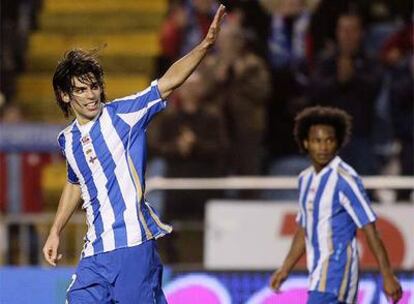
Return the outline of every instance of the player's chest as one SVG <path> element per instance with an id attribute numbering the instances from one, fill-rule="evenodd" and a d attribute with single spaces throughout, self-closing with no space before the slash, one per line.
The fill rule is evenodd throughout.
<path id="1" fill-rule="evenodd" d="M 117 162 L 125 155 L 127 142 L 125 136 L 121 136 L 114 130 L 110 130 L 104 134 L 100 132 L 95 132 L 91 132 L 80 134 L 78 140 L 73 143 L 73 150 L 74 160 L 86 170 L 93 172 L 109 169 L 116 166 Z"/>

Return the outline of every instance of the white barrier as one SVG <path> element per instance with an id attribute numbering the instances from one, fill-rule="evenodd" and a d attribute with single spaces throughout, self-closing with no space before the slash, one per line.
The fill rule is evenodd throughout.
<path id="1" fill-rule="evenodd" d="M 294 189 L 298 186 L 296 177 L 288 176 L 279 176 L 277 177 L 234 177 L 212 178 L 167 178 L 155 177 L 148 180 L 146 186 L 146 193 L 158 190 L 230 190 L 234 189 L 245 190 L 273 190 Z M 19 247 L 22 248 L 19 260 L 22 264 L 26 264 L 28 260 L 27 256 L 29 253 L 27 242 L 29 236 L 28 225 L 34 225 L 41 228 L 37 229 L 40 236 L 41 245 L 54 218 L 54 214 L 44 214 L 16 215 L 5 215 L 0 221 L 0 232 L 4 235 L 0 237 L 0 241 L 5 238 L 5 245 L 0 247 L 0 264 L 4 263 L 5 259 L 5 255 L 8 249 L 7 242 L 7 234 L 8 228 L 12 225 L 17 225 L 21 227 L 23 232 L 19 240 Z M 381 190 L 386 189 L 390 190 L 395 189 L 414 189 L 414 177 L 390 176 L 368 176 L 363 178 L 364 185 L 368 189 L 374 189 Z M 83 214 L 75 214 L 71 221 L 76 227 L 76 231 L 81 231 L 84 227 L 85 220 Z"/>
<path id="2" fill-rule="evenodd" d="M 268 177 L 255 177 L 234 177 L 212 178 L 167 178 L 155 177 L 148 180 L 146 187 L 147 192 L 155 190 L 197 190 L 207 189 L 211 190 L 216 189 L 265 189 L 269 190 L 294 189 L 297 187 L 297 178 L 290 176 Z M 414 189 L 414 177 L 392 176 L 366 176 L 362 178 L 364 184 L 367 189 Z"/>

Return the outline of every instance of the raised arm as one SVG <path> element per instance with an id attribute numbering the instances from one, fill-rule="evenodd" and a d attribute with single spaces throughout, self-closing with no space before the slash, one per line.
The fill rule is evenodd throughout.
<path id="1" fill-rule="evenodd" d="M 52 226 L 47 239 L 43 248 L 44 257 L 47 262 L 53 266 L 56 266 L 57 261 L 61 259 L 62 255 L 58 254 L 58 250 L 60 239 L 60 234 L 63 229 L 72 215 L 76 209 L 79 203 L 81 196 L 81 191 L 79 185 L 67 182 L 63 190 L 59 203 L 58 209 Z"/>
<path id="2" fill-rule="evenodd" d="M 381 273 L 383 277 L 383 283 L 384 291 L 388 297 L 390 297 L 393 301 L 393 303 L 397 303 L 402 296 L 402 289 L 400 284 L 397 279 L 394 275 L 384 246 L 382 241 L 377 231 L 374 223 L 370 223 L 363 227 L 362 229 L 366 237 L 369 246 L 376 259 Z"/>
<path id="3" fill-rule="evenodd" d="M 221 23 L 225 14 L 225 6 L 220 5 L 211 24 L 207 34 L 200 44 L 179 60 L 174 63 L 158 81 L 158 87 L 162 98 L 165 99 L 188 78 L 205 56 L 207 52 L 215 42 L 219 33 Z"/>
<path id="4" fill-rule="evenodd" d="M 305 231 L 303 227 L 299 226 L 295 234 L 288 254 L 285 259 L 281 268 L 275 271 L 271 277 L 270 282 L 270 287 L 278 292 L 280 288 L 283 283 L 287 278 L 290 272 L 305 252 L 306 247 L 305 246 Z"/>

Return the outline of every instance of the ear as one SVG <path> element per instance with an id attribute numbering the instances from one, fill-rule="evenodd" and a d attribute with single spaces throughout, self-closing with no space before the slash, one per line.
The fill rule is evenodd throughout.
<path id="1" fill-rule="evenodd" d="M 63 102 L 68 103 L 70 102 L 70 97 L 68 93 L 60 92 L 61 97 L 63 101 Z"/>
<path id="2" fill-rule="evenodd" d="M 304 146 L 305 150 L 308 150 L 308 146 L 309 144 L 307 139 L 303 140 L 302 144 L 303 142 L 303 148 Z"/>

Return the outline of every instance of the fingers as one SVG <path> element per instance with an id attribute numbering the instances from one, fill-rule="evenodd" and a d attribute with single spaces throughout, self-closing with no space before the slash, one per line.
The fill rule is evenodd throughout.
<path id="1" fill-rule="evenodd" d="M 45 260 L 51 265 L 54 266 L 56 266 L 57 262 L 62 259 L 62 254 L 58 254 L 57 251 L 57 249 L 52 247 L 44 247 L 43 252 Z"/>
<path id="2" fill-rule="evenodd" d="M 394 304 L 399 302 L 398 301 L 401 299 L 403 292 L 401 286 L 399 286 L 396 291 L 391 294 L 391 298 L 392 298 Z"/>
<path id="3" fill-rule="evenodd" d="M 225 15 L 225 10 L 226 10 L 224 5 L 221 4 L 218 9 L 215 15 L 213 22 L 214 25 L 220 24 L 222 20 Z"/>
<path id="4" fill-rule="evenodd" d="M 270 287 L 276 292 L 280 292 L 280 288 L 283 281 L 280 275 L 277 273 L 272 276 L 270 282 Z"/>

